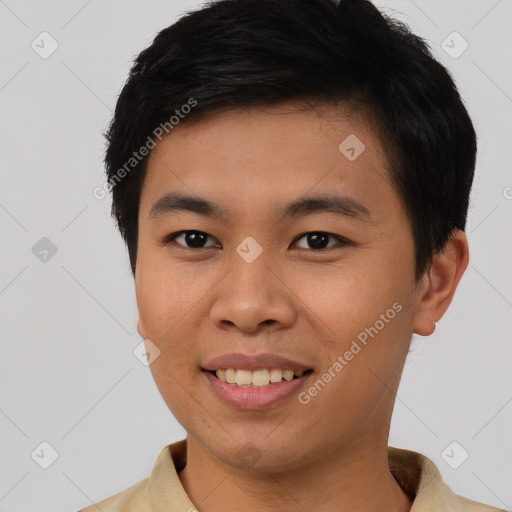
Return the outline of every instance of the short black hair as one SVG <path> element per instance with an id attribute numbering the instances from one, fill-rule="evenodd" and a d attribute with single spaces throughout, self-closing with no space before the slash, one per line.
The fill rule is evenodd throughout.
<path id="1" fill-rule="evenodd" d="M 185 15 L 157 35 L 152 44 L 137 57 L 118 99 L 114 116 L 106 133 L 107 147 L 105 159 L 108 181 L 113 197 L 112 213 L 128 248 L 132 273 L 136 267 L 139 201 L 148 158 L 147 154 L 164 130 L 169 134 L 175 125 L 224 111 L 277 105 L 287 102 L 302 102 L 306 105 L 345 103 L 358 106 L 374 117 L 376 130 L 386 154 L 389 173 L 410 217 L 415 248 L 416 280 L 428 269 L 436 252 L 442 249 L 457 228 L 464 231 L 476 158 L 476 133 L 450 72 L 434 56 L 424 40 L 411 32 L 407 25 L 382 13 L 369 0 L 215 0 Z"/>

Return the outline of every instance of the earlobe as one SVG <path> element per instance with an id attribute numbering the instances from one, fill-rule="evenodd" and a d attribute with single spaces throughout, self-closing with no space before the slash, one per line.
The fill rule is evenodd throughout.
<path id="1" fill-rule="evenodd" d="M 442 250 L 434 256 L 431 267 L 422 278 L 423 281 L 418 288 L 420 291 L 414 324 L 414 333 L 424 336 L 431 335 L 435 330 L 437 323 L 449 307 L 461 278 L 468 265 L 469 257 L 468 243 L 465 233 L 455 229 L 450 239 Z"/>

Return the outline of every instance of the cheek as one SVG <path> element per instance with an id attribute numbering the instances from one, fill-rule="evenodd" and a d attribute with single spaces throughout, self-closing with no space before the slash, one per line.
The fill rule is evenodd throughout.
<path id="1" fill-rule="evenodd" d="M 156 256 L 150 258 L 141 258 L 138 263 L 136 278 L 136 295 L 140 327 L 144 337 L 152 340 L 159 348 L 161 352 L 158 362 L 172 368 L 183 376 L 188 370 L 193 373 L 196 369 L 197 355 L 202 344 L 202 340 L 200 324 L 207 319 L 210 293 L 219 278 L 212 272 L 206 272 L 190 266 L 171 264 L 166 261 L 160 261 Z"/>
<path id="2" fill-rule="evenodd" d="M 402 265 L 395 264 L 396 260 L 380 253 L 380 257 L 361 259 L 357 264 L 338 268 L 332 266 L 327 275 L 304 275 L 301 280 L 303 289 L 308 291 L 304 301 L 312 313 L 309 318 L 316 318 L 323 340 L 318 350 L 322 355 L 322 370 L 337 375 L 333 380 L 334 384 L 330 389 L 333 394 L 332 399 L 335 403 L 345 403 L 353 413 L 357 413 L 358 401 L 367 401 L 368 408 L 377 401 L 386 387 L 385 383 L 390 383 L 401 366 L 406 356 L 412 332 L 413 312 L 412 294 L 413 286 L 413 267 L 404 261 Z"/>
<path id="3" fill-rule="evenodd" d="M 362 264 L 346 266 L 332 266 L 321 272 L 309 272 L 296 277 L 297 282 L 296 286 L 303 290 L 301 294 L 307 307 L 325 326 L 330 327 L 332 335 L 341 334 L 355 336 L 360 330 L 373 324 L 392 307 L 395 302 L 400 302 L 406 294 L 407 287 L 403 277 L 392 272 L 390 268 L 379 267 L 374 263 L 366 265 Z M 395 312 L 391 311 L 390 316 Z"/>
<path id="4" fill-rule="evenodd" d="M 149 248 L 139 250 L 135 279 L 137 303 L 139 314 L 144 321 L 147 329 L 154 330 L 162 330 L 176 324 L 183 316 L 189 304 L 194 298 L 197 282 L 191 281 L 181 267 L 169 263 L 162 252 Z"/>
<path id="5" fill-rule="evenodd" d="M 172 338 L 173 330 L 179 327 L 181 319 L 185 316 L 186 311 L 190 308 L 189 304 L 192 299 L 189 295 L 193 293 L 189 286 L 182 286 L 180 278 L 168 269 L 162 267 L 156 263 L 142 258 L 138 261 L 136 273 L 136 297 L 139 316 L 139 323 L 143 336 L 150 339 L 159 345 L 166 344 L 168 339 Z"/>

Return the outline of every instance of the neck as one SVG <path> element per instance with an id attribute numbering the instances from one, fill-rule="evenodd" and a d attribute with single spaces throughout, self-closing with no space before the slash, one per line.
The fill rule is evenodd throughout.
<path id="1" fill-rule="evenodd" d="M 226 464 L 212 456 L 197 440 L 189 436 L 187 442 L 187 464 L 179 476 L 182 484 L 193 503 L 203 512 L 225 512 L 227 504 L 231 510 L 248 510 L 256 512 L 269 512 L 287 509 L 293 511 L 313 510 L 320 512 L 336 510 L 340 512 L 409 512 L 413 502 L 402 490 L 389 471 L 387 457 L 387 441 L 369 449 L 367 444 L 364 449 L 356 447 L 350 450 L 343 449 L 343 453 L 326 454 L 290 471 L 257 471 L 239 468 Z"/>

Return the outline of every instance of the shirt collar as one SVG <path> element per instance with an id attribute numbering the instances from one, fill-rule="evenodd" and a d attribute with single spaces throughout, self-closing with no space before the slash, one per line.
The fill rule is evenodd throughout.
<path id="1" fill-rule="evenodd" d="M 388 446 L 388 461 L 390 470 L 396 480 L 406 494 L 414 501 L 410 512 L 424 512 L 443 509 L 450 510 L 457 510 L 457 497 L 443 481 L 439 471 L 434 463 L 423 455 L 413 451 Z M 168 512 L 176 510 L 191 512 L 197 510 L 191 501 L 181 483 L 178 474 L 186 465 L 187 455 L 187 440 L 185 439 L 168 445 L 162 450 L 155 463 L 149 481 L 149 490 L 154 508 L 159 512 Z"/>
<path id="2" fill-rule="evenodd" d="M 154 508 L 159 512 L 170 512 L 175 510 L 179 510 L 185 512 L 191 512 L 197 510 L 186 493 L 179 479 L 178 473 L 185 467 L 187 458 L 187 441 L 185 439 L 169 445 L 162 450 L 155 463 L 149 481 L 149 490 Z"/>
<path id="3" fill-rule="evenodd" d="M 410 512 L 427 512 L 433 510 L 459 510 L 458 498 L 444 482 L 438 469 L 432 460 L 421 454 L 413 451 L 388 446 L 388 460 L 390 471 L 404 492 L 414 501 Z"/>

